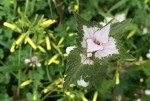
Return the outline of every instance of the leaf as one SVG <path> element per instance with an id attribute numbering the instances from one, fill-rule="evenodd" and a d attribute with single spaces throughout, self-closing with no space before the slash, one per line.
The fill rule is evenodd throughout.
<path id="1" fill-rule="evenodd" d="M 92 82 L 92 85 L 98 89 L 102 84 L 104 79 L 105 79 L 106 75 L 107 69 L 108 66 L 104 65 L 103 66 L 99 66 L 99 67 L 96 72 L 93 72 L 93 74 L 89 79 L 90 82 Z"/>
<path id="2" fill-rule="evenodd" d="M 149 77 L 150 75 L 150 60 L 146 61 L 143 65 L 140 66 Z"/>
<path id="3" fill-rule="evenodd" d="M 117 9 L 128 1 L 129 0 L 122 0 L 120 1 L 110 8 L 108 12 L 112 12 L 113 10 Z"/>
<path id="4" fill-rule="evenodd" d="M 0 71 L 4 72 L 8 72 L 15 71 L 22 69 L 26 67 L 25 65 L 12 66 L 8 65 L 10 66 L 0 66 Z"/>
<path id="5" fill-rule="evenodd" d="M 91 65 L 87 65 L 87 67 L 83 64 L 81 63 L 81 59 L 79 54 L 80 54 L 78 50 L 76 49 L 72 51 L 71 52 L 69 55 L 67 63 L 66 74 L 67 75 L 65 79 L 64 85 L 64 89 L 70 88 L 69 87 L 69 85 L 73 83 L 74 83 L 78 82 L 76 81 L 79 80 L 82 75 L 83 80 L 87 75 L 86 76 L 86 72 L 87 70 L 90 66 Z M 86 71 L 84 71 L 85 69 Z"/>
<path id="6" fill-rule="evenodd" d="M 93 65 L 83 64 L 81 62 L 80 51 L 78 49 L 74 49 L 69 55 L 67 63 L 66 74 L 66 76 L 64 84 L 64 89 L 68 89 L 70 85 L 71 84 L 75 84 L 77 83 L 77 79 L 78 81 L 81 77 L 82 75 L 82 79 L 86 80 L 88 82 L 94 86 L 98 86 L 100 83 L 103 78 L 104 80 L 104 76 L 106 72 L 107 66 L 101 66 L 99 61 L 95 61 Z"/>
<path id="7" fill-rule="evenodd" d="M 101 93 L 102 94 L 106 94 L 110 89 L 110 88 L 115 86 L 114 80 L 103 80 L 102 85 L 99 90 Z"/>
<path id="8" fill-rule="evenodd" d="M 122 38 L 125 34 L 122 34 L 128 31 L 129 30 L 135 30 L 137 27 L 133 24 L 131 23 L 131 19 L 128 19 L 120 23 L 115 23 L 117 24 L 112 25 L 110 32 L 110 36 L 111 35 L 118 39 Z"/>
<path id="9" fill-rule="evenodd" d="M 81 43 L 83 35 L 83 31 L 82 28 L 83 30 L 83 25 L 86 25 L 87 27 L 92 26 L 94 26 L 92 22 L 89 22 L 85 20 L 76 13 L 74 13 L 75 19 L 77 23 L 78 35 L 77 39 L 77 43 L 80 47 L 81 45 Z"/>

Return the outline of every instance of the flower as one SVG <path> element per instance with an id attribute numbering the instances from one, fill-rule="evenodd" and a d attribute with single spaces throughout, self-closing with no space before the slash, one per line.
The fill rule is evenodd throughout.
<path id="1" fill-rule="evenodd" d="M 86 87 L 89 85 L 89 82 L 85 82 L 82 78 L 82 75 L 80 79 L 81 80 L 77 80 L 77 83 L 79 86 Z"/>
<path id="2" fill-rule="evenodd" d="M 143 28 L 143 32 L 141 33 L 145 34 L 148 33 L 148 29 L 147 28 Z"/>
<path id="3" fill-rule="evenodd" d="M 104 26 L 114 18 L 111 17 L 106 17 L 103 22 L 100 22 L 100 25 Z"/>
<path id="4" fill-rule="evenodd" d="M 38 66 L 36 67 L 41 67 L 41 63 L 39 63 L 37 56 L 34 56 L 29 59 L 30 58 L 28 58 L 24 60 L 25 65 L 26 64 L 30 64 L 28 65 L 32 67 Z"/>
<path id="5" fill-rule="evenodd" d="M 121 22 L 125 20 L 125 14 L 123 13 L 121 14 L 117 14 L 115 17 L 116 22 Z M 115 22 L 114 21 L 114 23 L 115 23 Z"/>
<path id="6" fill-rule="evenodd" d="M 86 56 L 82 54 L 80 54 L 81 59 L 81 63 L 86 64 L 92 65 L 94 63 L 93 60 L 89 59 L 91 58 L 87 56 L 90 54 L 86 54 L 88 55 Z"/>
<path id="7" fill-rule="evenodd" d="M 150 95 L 150 90 L 145 90 L 144 93 L 145 91 L 145 95 Z"/>
<path id="8" fill-rule="evenodd" d="M 68 54 L 75 48 L 77 47 L 75 46 L 70 46 L 66 48 L 66 53 Z"/>
<path id="9" fill-rule="evenodd" d="M 146 54 L 146 57 L 150 59 L 150 51 L 149 49 L 149 53 Z"/>
<path id="10" fill-rule="evenodd" d="M 103 22 L 100 22 L 100 25 L 105 26 L 106 24 L 112 20 L 112 23 L 117 23 L 117 22 L 121 22 L 124 21 L 126 17 L 125 17 L 125 14 L 123 13 L 122 14 L 118 14 L 114 17 L 114 20 L 113 17 L 106 17 Z M 113 20 L 112 19 L 113 19 Z"/>
<path id="11" fill-rule="evenodd" d="M 87 26 L 83 26 L 84 35 L 83 40 L 81 43 L 82 47 L 87 49 L 87 53 L 92 53 L 96 56 L 95 57 L 101 58 L 100 59 L 107 56 L 114 54 L 119 54 L 118 49 L 116 47 L 116 41 L 113 37 L 109 37 L 110 28 L 110 24 L 106 26 L 101 29 L 100 29 L 96 27 L 90 27 L 88 28 Z M 89 58 L 85 58 L 88 59 L 89 62 Z"/>
<path id="12" fill-rule="evenodd" d="M 137 99 L 135 100 L 137 101 L 143 101 L 139 98 Z"/>

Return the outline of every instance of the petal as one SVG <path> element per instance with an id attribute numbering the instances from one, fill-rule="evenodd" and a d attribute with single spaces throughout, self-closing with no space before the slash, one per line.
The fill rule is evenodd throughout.
<path id="1" fill-rule="evenodd" d="M 81 63 L 86 64 L 92 65 L 93 64 L 93 60 L 92 60 L 86 56 L 82 54 L 80 54 L 81 59 Z"/>
<path id="2" fill-rule="evenodd" d="M 87 52 L 94 52 L 100 50 L 104 49 L 103 48 L 103 46 L 99 45 L 98 45 L 92 41 L 94 40 L 92 39 L 87 39 Z"/>
<path id="3" fill-rule="evenodd" d="M 107 43 L 108 41 L 109 34 L 110 30 L 110 24 L 104 27 L 100 30 L 96 31 L 94 34 L 94 40 L 95 38 L 97 42 L 98 41 L 100 43 Z"/>
<path id="4" fill-rule="evenodd" d="M 84 81 L 84 79 L 82 79 L 82 75 L 80 79 L 81 80 L 77 80 L 77 83 L 79 86 L 86 87 L 89 85 L 89 82 Z"/>
<path id="5" fill-rule="evenodd" d="M 114 38 L 110 37 L 108 43 L 103 44 L 104 49 L 100 51 L 100 50 L 95 53 L 95 57 L 101 58 L 104 57 L 114 54 L 119 54 L 117 47 L 116 49 L 116 44 L 114 43 L 116 43 Z"/>
<path id="6" fill-rule="evenodd" d="M 115 19 L 119 22 L 121 22 L 125 20 L 125 14 L 123 13 L 121 14 L 119 14 L 115 16 Z"/>
<path id="7" fill-rule="evenodd" d="M 96 27 L 89 27 L 88 29 L 88 27 L 84 25 L 83 27 L 84 35 L 85 38 L 93 38 L 94 32 L 98 30 L 98 28 Z"/>
<path id="8" fill-rule="evenodd" d="M 32 61 L 29 59 L 25 59 L 24 62 L 26 64 L 28 64 Z"/>
<path id="9" fill-rule="evenodd" d="M 81 43 L 82 47 L 85 48 L 86 48 L 87 44 L 86 43 L 86 38 L 84 36 L 83 39 Z"/>
<path id="10" fill-rule="evenodd" d="M 66 53 L 68 54 L 75 48 L 77 47 L 75 46 L 70 46 L 66 48 Z"/>

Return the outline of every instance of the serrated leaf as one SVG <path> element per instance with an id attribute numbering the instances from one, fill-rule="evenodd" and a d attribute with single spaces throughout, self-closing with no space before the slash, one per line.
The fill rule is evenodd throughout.
<path id="1" fill-rule="evenodd" d="M 93 26 L 93 23 L 88 21 L 87 21 L 81 17 L 76 13 L 74 13 L 75 19 L 77 23 L 78 35 L 77 39 L 77 43 L 80 47 L 81 45 L 81 43 L 83 35 L 83 25 L 89 26 Z"/>
<path id="2" fill-rule="evenodd" d="M 86 80 L 91 84 L 94 86 L 98 86 L 100 83 L 102 79 L 104 79 L 105 76 L 104 76 L 106 72 L 107 66 L 101 66 L 99 61 L 95 61 L 93 65 L 83 64 L 81 62 L 80 51 L 77 49 L 76 49 L 72 51 L 71 52 L 69 55 L 67 65 L 66 72 L 66 76 L 64 84 L 64 89 L 68 89 L 70 85 L 71 84 L 75 84 L 77 83 L 77 79 L 78 81 L 81 77 L 82 75 L 82 79 Z"/>
<path id="3" fill-rule="evenodd" d="M 102 66 L 98 66 L 100 67 L 96 70 L 98 71 L 94 73 L 89 79 L 90 82 L 92 82 L 92 85 L 98 89 L 101 85 L 106 76 L 107 68 L 109 66 L 104 65 Z"/>
<path id="4" fill-rule="evenodd" d="M 79 80 L 82 75 L 83 80 L 87 75 L 87 73 L 86 73 L 91 66 L 92 69 L 91 65 L 85 65 L 81 63 L 81 60 L 79 51 L 76 49 L 72 51 L 71 52 L 69 55 L 67 63 L 66 74 L 67 75 L 65 79 L 64 85 L 64 89 L 70 88 L 69 87 L 69 85 L 73 83 L 74 83 L 78 82 L 76 81 Z"/>
<path id="5" fill-rule="evenodd" d="M 131 25 L 131 19 L 128 19 L 120 23 L 115 23 L 117 24 L 112 25 L 110 32 L 110 36 L 111 35 L 118 39 L 122 38 L 125 34 L 122 34 L 128 31 L 129 30 L 136 29 L 136 25 L 135 27 L 132 23 Z"/>

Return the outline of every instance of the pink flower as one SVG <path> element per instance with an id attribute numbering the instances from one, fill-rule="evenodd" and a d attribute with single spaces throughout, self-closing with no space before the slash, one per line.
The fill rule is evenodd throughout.
<path id="1" fill-rule="evenodd" d="M 116 47 L 116 40 L 114 38 L 109 36 L 110 28 L 110 24 L 106 26 L 101 29 L 100 29 L 97 27 L 90 27 L 88 28 L 87 26 L 83 26 L 84 35 L 83 40 L 81 43 L 83 48 L 86 48 L 87 49 L 87 53 L 92 53 L 96 56 L 95 57 L 101 58 L 100 59 L 107 56 L 114 54 L 119 54 L 118 49 Z"/>

